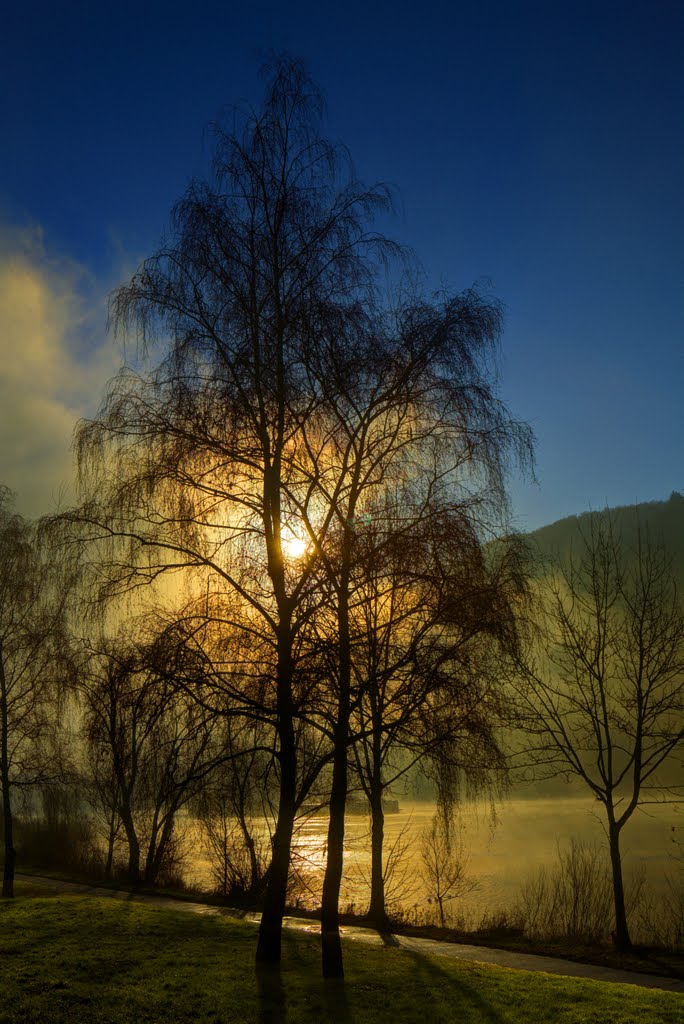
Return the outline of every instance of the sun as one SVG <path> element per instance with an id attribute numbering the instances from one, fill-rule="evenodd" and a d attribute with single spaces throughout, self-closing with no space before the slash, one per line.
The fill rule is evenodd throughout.
<path id="1" fill-rule="evenodd" d="M 286 557 L 293 560 L 303 558 L 307 551 L 308 545 L 308 541 L 292 534 L 283 534 L 282 541 L 283 552 Z"/>

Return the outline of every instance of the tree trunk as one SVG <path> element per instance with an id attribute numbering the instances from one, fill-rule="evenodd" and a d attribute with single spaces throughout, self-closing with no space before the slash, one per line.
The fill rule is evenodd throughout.
<path id="1" fill-rule="evenodd" d="M 348 576 L 343 571 L 338 602 L 339 660 L 339 688 L 336 725 L 334 733 L 333 773 L 329 807 L 330 814 L 329 821 L 326 864 L 323 883 L 321 911 L 322 971 L 324 978 L 344 978 L 342 950 L 339 926 L 339 896 L 343 866 L 346 797 L 347 793 L 347 761 L 349 730 L 351 677 L 351 657 L 348 608 Z"/>
<path id="2" fill-rule="evenodd" d="M 250 867 L 249 892 L 251 894 L 257 893 L 261 886 L 260 866 L 258 861 L 254 839 L 250 832 L 246 821 L 244 819 L 240 821 L 244 841 L 248 854 Z"/>
<path id="3" fill-rule="evenodd" d="M 296 777 L 296 759 L 292 701 L 292 677 L 293 671 L 289 630 L 289 623 L 287 631 L 282 630 L 278 640 L 278 656 L 277 699 L 280 779 L 278 817 L 272 845 L 272 856 L 259 931 L 256 955 L 256 962 L 263 966 L 280 964 L 282 923 L 285 910 L 295 809 Z"/>
<path id="4" fill-rule="evenodd" d="M 129 802 L 127 800 L 122 802 L 120 809 L 120 814 L 122 822 L 126 835 L 129 851 L 128 865 L 127 874 L 130 881 L 136 884 L 140 879 L 140 844 L 135 827 Z"/>
<path id="5" fill-rule="evenodd" d="M 0 782 L 2 793 L 4 837 L 4 869 L 3 874 L 2 897 L 14 898 L 15 851 L 13 841 L 13 818 L 11 806 L 11 792 L 9 772 L 9 723 L 7 685 L 4 664 L 4 654 L 1 639 L 0 642 Z"/>
<path id="6" fill-rule="evenodd" d="M 323 885 L 321 911 L 322 962 L 322 973 L 325 978 L 342 978 L 344 974 L 339 924 L 339 894 L 342 876 L 347 786 L 347 753 L 348 711 L 346 717 L 342 713 L 338 718 L 335 739 L 332 782 L 329 807 L 330 812 L 329 821 L 326 864 Z"/>
<path id="7" fill-rule="evenodd" d="M 159 808 L 157 805 L 154 812 L 145 862 L 143 874 L 143 879 L 146 884 L 152 884 L 156 878 L 157 872 L 157 862 L 158 840 L 160 830 L 158 817 L 159 813 Z"/>
<path id="8" fill-rule="evenodd" d="M 381 777 L 379 772 L 372 778 L 370 803 L 371 809 L 371 893 L 369 911 L 369 917 L 377 927 L 382 928 L 387 927 L 387 918 L 385 902 L 385 891 L 383 867 L 384 829 L 384 812 L 382 804 L 383 789 Z"/>
<path id="9" fill-rule="evenodd" d="M 106 863 L 105 866 L 105 877 L 108 881 L 112 877 L 113 867 L 114 851 L 117 828 L 117 813 L 116 808 L 113 808 L 110 816 Z"/>
<path id="10" fill-rule="evenodd" d="M 176 809 L 175 805 L 167 813 L 160 828 L 155 815 L 155 828 L 151 839 L 145 867 L 145 882 L 151 885 L 155 884 L 159 876 L 165 856 L 175 828 L 175 813 Z"/>
<path id="11" fill-rule="evenodd" d="M 632 945 L 629 933 L 626 912 L 621 857 L 619 843 L 620 832 L 614 821 L 609 820 L 609 842 L 614 896 L 615 924 L 614 943 L 617 949 L 624 952 L 630 950 Z"/>
<path id="12" fill-rule="evenodd" d="M 284 761 L 281 747 L 281 781 L 277 823 L 273 838 L 272 849 L 272 856 L 260 925 L 256 956 L 257 963 L 265 966 L 279 964 L 281 957 L 281 942 L 282 922 L 285 911 L 292 835 L 294 822 L 294 749 L 286 754 L 290 767 L 283 767 Z"/>

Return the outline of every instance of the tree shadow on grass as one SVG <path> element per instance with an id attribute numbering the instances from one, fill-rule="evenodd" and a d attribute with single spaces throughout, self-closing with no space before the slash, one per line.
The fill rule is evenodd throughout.
<path id="1" fill-rule="evenodd" d="M 419 953 L 405 948 L 403 954 L 410 957 L 414 964 L 416 981 L 423 984 L 427 990 L 435 993 L 444 988 L 448 988 L 449 992 L 448 998 L 454 1021 L 462 1018 L 468 1019 L 467 1010 L 475 1010 L 482 1024 L 503 1024 L 514 1019 L 500 1014 L 483 995 L 482 991 L 461 977 L 456 978 L 449 972 L 443 970 L 431 959 Z M 441 1020 L 442 1016 L 436 1006 L 433 1013 L 426 1014 L 426 1019 Z"/>
<path id="2" fill-rule="evenodd" d="M 345 979 L 327 979 L 323 981 L 323 1000 L 327 1015 L 327 1020 L 336 1024 L 354 1024 L 347 998 Z"/>
<path id="3" fill-rule="evenodd" d="M 286 1001 L 285 992 L 279 967 L 270 967 L 258 966 L 256 971 L 258 1006 L 258 1024 L 281 1024 L 286 1018 Z"/>

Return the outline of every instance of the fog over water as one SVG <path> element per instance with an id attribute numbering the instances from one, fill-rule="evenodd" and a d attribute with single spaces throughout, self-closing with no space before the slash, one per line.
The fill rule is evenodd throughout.
<path id="1" fill-rule="evenodd" d="M 476 924 L 483 913 L 511 907 L 517 900 L 521 884 L 541 867 L 555 864 L 559 845 L 564 848 L 575 838 L 605 847 L 600 805 L 588 797 L 555 797 L 534 799 L 513 799 L 497 804 L 494 809 L 487 803 L 463 803 L 459 817 L 459 831 L 471 878 L 478 883 L 475 891 L 450 905 L 452 913 L 463 915 Z M 649 888 L 654 892 L 664 890 L 666 876 L 675 872 L 672 826 L 681 822 L 683 805 L 669 804 L 649 805 L 635 813 L 623 830 L 622 850 L 626 879 L 636 870 L 644 870 Z M 406 907 L 427 906 L 427 895 L 421 879 L 420 835 L 430 825 L 436 804 L 399 799 L 400 812 L 385 816 L 385 856 L 397 841 L 405 845 L 393 883 L 397 890 L 394 894 Z M 370 868 L 370 821 L 365 815 L 351 815 L 346 819 L 345 866 L 340 905 L 343 910 L 353 903 L 357 913 L 367 910 Z M 302 890 L 301 904 L 313 906 L 319 903 L 325 856 L 327 816 L 312 816 L 301 823 L 295 840 L 294 859 L 310 891 Z M 191 846 L 197 851 L 187 862 L 187 881 L 208 889 L 212 889 L 211 867 L 196 833 Z"/>

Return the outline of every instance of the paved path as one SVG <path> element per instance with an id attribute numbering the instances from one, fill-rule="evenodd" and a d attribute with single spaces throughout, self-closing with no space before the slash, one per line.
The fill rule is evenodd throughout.
<path id="1" fill-rule="evenodd" d="M 341 931 L 346 938 L 379 946 L 386 945 L 424 954 L 438 955 L 521 970 L 532 971 L 654 988 L 684 993 L 684 981 L 539 955 L 393 934 L 381 934 L 373 929 L 357 926 L 342 926 Z M 257 923 L 261 914 L 164 897 L 140 894 L 31 875 L 17 874 L 17 880 L 23 881 L 69 893 L 97 895 L 101 897 L 135 901 L 207 916 L 229 916 Z M 286 927 L 318 935 L 320 924 L 310 919 L 287 917 L 283 921 Z"/>

